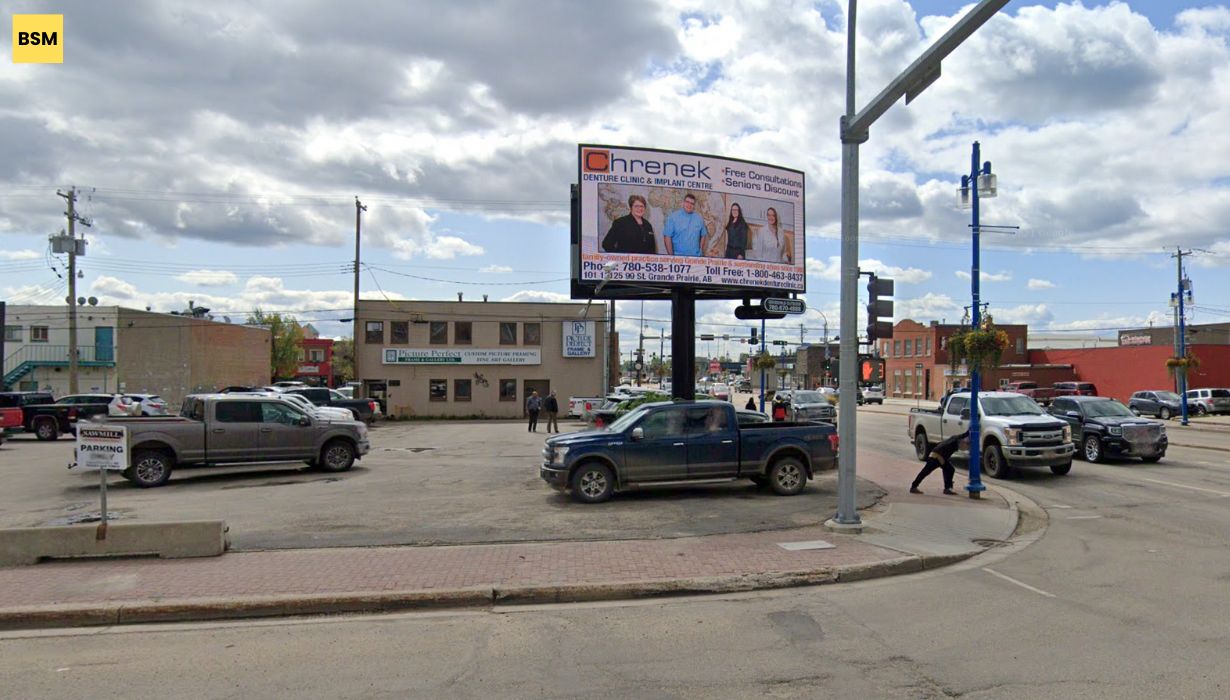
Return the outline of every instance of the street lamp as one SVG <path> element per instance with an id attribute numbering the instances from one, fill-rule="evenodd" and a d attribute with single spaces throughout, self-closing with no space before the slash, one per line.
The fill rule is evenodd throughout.
<path id="1" fill-rule="evenodd" d="M 972 330 L 978 331 L 981 323 L 980 285 L 980 241 L 979 198 L 997 196 L 997 178 L 991 171 L 991 164 L 988 160 L 980 165 L 980 142 L 973 142 L 970 173 L 961 177 L 961 187 L 958 191 L 959 207 L 972 209 L 972 254 L 971 277 L 972 307 Z M 981 452 L 979 443 L 980 427 L 980 414 L 978 398 L 981 377 L 977 367 L 971 367 L 970 378 L 970 451 L 967 489 L 970 498 L 977 499 L 986 488 L 981 479 Z"/>

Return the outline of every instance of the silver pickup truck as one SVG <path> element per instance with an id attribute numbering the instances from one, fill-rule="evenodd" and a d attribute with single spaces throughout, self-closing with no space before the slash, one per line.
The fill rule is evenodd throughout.
<path id="1" fill-rule="evenodd" d="M 336 472 L 348 470 L 355 460 L 369 451 L 367 427 L 359 421 L 323 421 L 313 417 L 291 402 L 271 396 L 209 394 L 186 396 L 179 417 L 99 417 L 95 422 L 126 425 L 128 430 L 130 462 L 123 476 L 136 485 L 145 488 L 165 485 L 175 467 L 272 462 L 306 462 L 325 471 Z"/>

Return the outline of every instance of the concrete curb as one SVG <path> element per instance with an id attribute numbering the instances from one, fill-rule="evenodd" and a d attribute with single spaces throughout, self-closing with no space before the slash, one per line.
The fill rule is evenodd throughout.
<path id="1" fill-rule="evenodd" d="M 336 614 L 377 613 L 412 610 L 477 608 L 498 605 L 527 605 L 626 600 L 704 594 L 732 593 L 852 582 L 919 572 L 957 563 L 986 551 L 981 548 L 950 555 L 911 555 L 873 563 L 795 571 L 679 579 L 537 586 L 477 587 L 460 589 L 301 595 L 224 599 L 115 602 L 92 605 L 55 605 L 0 610 L 0 630 L 16 630 L 198 621 L 209 621 Z"/>
<path id="2" fill-rule="evenodd" d="M 221 556 L 228 547 L 228 528 L 224 521 L 205 521 L 155 522 L 119 522 L 108 524 L 104 531 L 97 525 L 77 525 L 0 529 L 0 567 L 33 565 L 45 558 L 111 557 L 155 555 L 165 559 Z"/>

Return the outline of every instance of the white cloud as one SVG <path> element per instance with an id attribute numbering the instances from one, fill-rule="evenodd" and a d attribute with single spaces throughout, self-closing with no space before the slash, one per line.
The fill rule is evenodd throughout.
<path id="1" fill-rule="evenodd" d="M 1012 277 L 1011 273 L 989 273 L 983 270 L 980 274 L 981 281 L 986 282 L 999 282 L 1010 281 Z M 954 272 L 955 276 L 963 280 L 968 281 L 972 280 L 972 274 L 962 270 L 958 270 Z"/>
<path id="2" fill-rule="evenodd" d="M 0 260 L 18 261 L 33 260 L 41 259 L 42 255 L 36 251 L 32 250 L 17 250 L 13 251 L 5 250 L 0 250 Z"/>
<path id="3" fill-rule="evenodd" d="M 870 271 L 898 282 L 910 284 L 918 284 L 931 279 L 933 273 L 917 268 L 893 266 L 876 259 L 863 259 L 859 261 L 859 269 L 865 272 Z M 830 256 L 827 262 L 814 258 L 807 258 L 808 273 L 826 280 L 839 281 L 841 275 L 840 256 Z"/>
<path id="4" fill-rule="evenodd" d="M 202 287 L 221 286 L 226 286 L 234 284 L 238 282 L 238 278 L 235 273 L 228 271 L 218 271 L 205 269 L 201 269 L 182 274 L 176 277 L 177 280 Z"/>
<path id="5" fill-rule="evenodd" d="M 102 300 L 114 300 L 109 303 L 122 304 L 136 298 L 138 293 L 135 286 L 117 278 L 103 275 L 96 278 L 91 285 L 91 291 Z"/>
<path id="6" fill-rule="evenodd" d="M 999 309 L 991 308 L 991 314 L 995 322 L 999 324 L 1025 324 L 1031 326 L 1048 326 L 1054 319 L 1054 313 L 1044 304 L 1037 305 L 1021 305 L 1010 308 Z"/>
<path id="7" fill-rule="evenodd" d="M 504 265 L 492 264 L 479 269 L 480 273 L 493 274 L 504 274 L 512 272 L 513 268 Z"/>
<path id="8" fill-rule="evenodd" d="M 1032 278 L 1028 280 L 1028 288 L 1033 290 L 1054 288 L 1056 285 L 1050 281 L 1041 279 Z"/>
<path id="9" fill-rule="evenodd" d="M 558 303 L 564 303 L 573 301 L 568 294 L 559 293 L 536 290 L 522 290 L 506 297 L 501 301 L 518 302 L 535 302 Z"/>
<path id="10" fill-rule="evenodd" d="M 895 301 L 894 320 L 912 319 L 925 324 L 932 320 L 940 320 L 950 323 L 960 322 L 963 312 L 963 303 L 956 301 L 946 294 L 928 293 L 920 297 L 908 299 L 899 299 Z"/>

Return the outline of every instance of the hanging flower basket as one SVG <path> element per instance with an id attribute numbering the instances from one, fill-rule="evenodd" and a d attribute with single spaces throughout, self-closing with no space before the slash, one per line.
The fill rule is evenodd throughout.
<path id="1" fill-rule="evenodd" d="M 1166 364 L 1168 371 L 1172 376 L 1181 368 L 1186 373 L 1199 368 L 1200 364 L 1198 357 L 1193 354 L 1189 354 L 1184 357 L 1171 357 L 1166 360 Z"/>
<path id="2" fill-rule="evenodd" d="M 777 364 L 776 360 L 772 355 L 767 352 L 762 352 L 755 357 L 753 361 L 753 368 L 760 370 L 772 370 Z"/>
<path id="3" fill-rule="evenodd" d="M 989 323 L 985 323 L 982 328 L 958 332 L 949 337 L 947 344 L 950 357 L 950 365 L 956 365 L 964 361 L 971 371 L 981 372 L 997 367 L 1000 363 L 1003 353 L 1010 345 L 1010 340 L 1006 332 L 996 329 Z"/>

